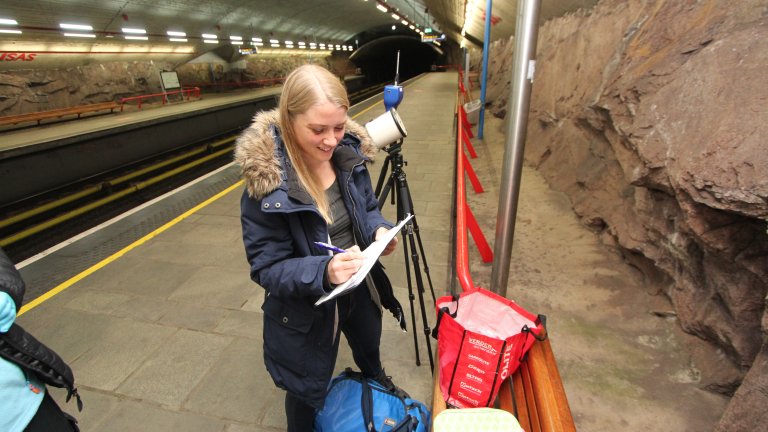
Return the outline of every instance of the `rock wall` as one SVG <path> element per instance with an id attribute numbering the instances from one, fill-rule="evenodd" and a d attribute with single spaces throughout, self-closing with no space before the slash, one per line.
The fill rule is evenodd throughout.
<path id="1" fill-rule="evenodd" d="M 768 109 L 768 5 L 765 0 L 635 1 L 603 0 L 591 10 L 545 22 L 539 30 L 536 74 L 532 95 L 525 160 L 539 169 L 554 188 L 568 193 L 576 214 L 645 274 L 649 283 L 668 296 L 683 329 L 713 344 L 726 353 L 731 364 L 715 364 L 707 370 L 706 388 L 735 395 L 717 430 L 758 430 L 768 425 L 768 316 L 765 309 L 768 291 Z M 490 56 L 499 63 L 489 65 L 489 97 L 492 113 L 503 118 L 507 109 L 513 41 L 498 41 Z"/>
<path id="2" fill-rule="evenodd" d="M 311 60 L 324 66 L 341 76 L 354 69 L 347 57 L 338 55 L 310 58 L 306 55 L 286 55 L 281 57 L 251 56 L 243 57 L 235 63 L 220 62 L 192 62 L 177 66 L 171 63 L 144 61 L 92 63 L 70 68 L 17 70 L 0 72 L 0 116 L 28 113 L 115 100 L 125 97 L 162 92 L 159 76 L 161 71 L 176 70 L 182 84 L 243 82 L 269 78 L 284 77 L 294 68 Z"/>
<path id="3" fill-rule="evenodd" d="M 171 66 L 165 63 L 135 61 L 125 62 L 94 63 L 67 69 L 49 69 L 8 71 L 0 74 L 0 116 L 42 111 L 92 103 L 106 102 L 129 96 L 158 92 L 161 89 L 159 75 L 160 70 L 170 70 Z"/>

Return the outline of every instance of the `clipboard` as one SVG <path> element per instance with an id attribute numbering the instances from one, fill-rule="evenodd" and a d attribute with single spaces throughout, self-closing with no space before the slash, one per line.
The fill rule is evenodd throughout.
<path id="1" fill-rule="evenodd" d="M 349 279 L 345 282 L 337 286 L 329 293 L 322 296 L 315 302 L 315 307 L 323 303 L 355 288 L 362 283 L 389 243 L 414 215 L 409 215 L 391 229 L 381 238 L 374 242 L 362 251 L 364 258 L 363 264 L 357 272 Z"/>

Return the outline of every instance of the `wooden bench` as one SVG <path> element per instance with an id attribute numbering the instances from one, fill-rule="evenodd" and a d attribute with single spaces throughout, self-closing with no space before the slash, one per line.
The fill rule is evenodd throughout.
<path id="1" fill-rule="evenodd" d="M 0 117 L 0 125 L 11 125 L 26 122 L 36 121 L 38 126 L 42 120 L 53 118 L 60 118 L 65 116 L 76 115 L 80 119 L 81 114 L 106 110 L 112 112 L 121 106 L 118 102 L 110 101 L 111 102 L 98 103 L 45 111 Z"/>
<path id="2" fill-rule="evenodd" d="M 576 431 L 574 422 L 551 347 L 549 339 L 542 341 L 536 341 L 528 353 L 526 360 L 521 363 L 521 367 L 508 379 L 503 382 L 497 398 L 496 407 L 512 413 L 526 432 L 543 432 Z M 433 419 L 441 412 L 447 408 L 439 384 L 439 364 L 436 364 L 432 411 Z"/>

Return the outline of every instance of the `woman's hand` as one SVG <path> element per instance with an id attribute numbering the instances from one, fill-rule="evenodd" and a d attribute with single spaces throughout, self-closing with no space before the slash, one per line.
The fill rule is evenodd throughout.
<path id="1" fill-rule="evenodd" d="M 392 253 L 396 249 L 398 242 L 398 238 L 396 235 L 387 245 L 381 255 L 386 256 Z M 390 230 L 384 227 L 381 227 L 377 229 L 375 236 L 375 240 L 377 240 L 384 235 Z"/>
<path id="2" fill-rule="evenodd" d="M 328 264 L 327 269 L 328 279 L 330 283 L 337 285 L 345 282 L 353 276 L 359 269 L 363 263 L 363 256 L 358 246 L 354 245 L 344 253 L 335 254 Z"/>

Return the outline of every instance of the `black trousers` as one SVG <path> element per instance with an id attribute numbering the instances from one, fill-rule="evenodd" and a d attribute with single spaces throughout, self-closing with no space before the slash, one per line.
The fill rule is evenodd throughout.
<path id="1" fill-rule="evenodd" d="M 50 395 L 48 391 L 46 391 L 38 411 L 27 426 L 24 432 L 78 432 L 77 423 L 74 418 L 64 413 Z"/>
<path id="2" fill-rule="evenodd" d="M 350 346 L 355 364 L 365 376 L 373 378 L 378 376 L 382 370 L 380 355 L 380 344 L 382 329 L 381 311 L 371 298 L 366 285 L 362 284 L 350 293 L 337 299 L 337 304 L 339 316 L 339 328 L 344 334 Z M 315 408 L 303 402 L 298 396 L 287 393 L 285 399 L 285 409 L 287 420 L 287 432 L 301 432 L 312 431 L 316 412 Z"/>

